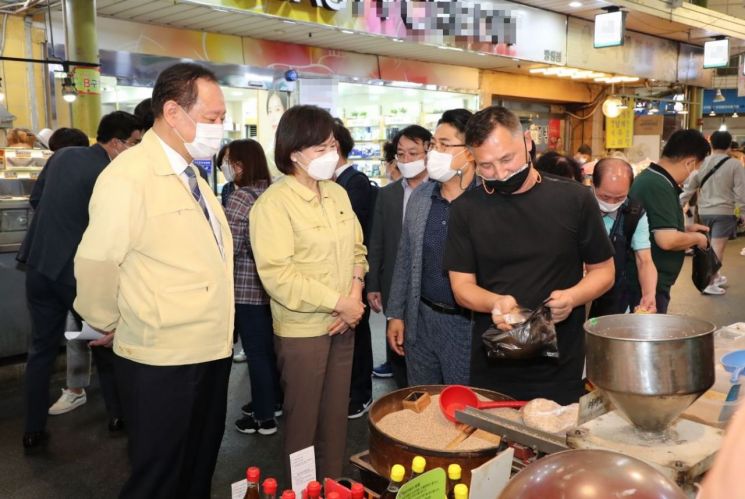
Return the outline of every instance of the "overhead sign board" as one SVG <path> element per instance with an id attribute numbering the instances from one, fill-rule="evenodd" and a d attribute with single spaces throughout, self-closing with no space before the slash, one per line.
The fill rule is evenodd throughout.
<path id="1" fill-rule="evenodd" d="M 618 11 L 599 14 L 595 16 L 594 31 L 594 39 L 593 44 L 594 48 L 598 48 L 613 47 L 623 45 L 624 41 L 625 23 L 625 11 Z"/>
<path id="2" fill-rule="evenodd" d="M 381 35 L 403 41 L 470 51 L 561 65 L 566 64 L 567 16 L 508 1 L 483 0 L 476 2 L 469 0 L 384 0 L 174 0 L 179 3 L 209 6 L 221 11 L 226 10 L 276 17 L 303 23 L 313 23 L 341 30 L 348 30 L 363 34 Z"/>
<path id="3" fill-rule="evenodd" d="M 727 67 L 729 64 L 729 39 L 725 38 L 724 39 L 705 42 L 704 47 L 704 68 L 710 69 L 711 68 L 716 68 Z"/>

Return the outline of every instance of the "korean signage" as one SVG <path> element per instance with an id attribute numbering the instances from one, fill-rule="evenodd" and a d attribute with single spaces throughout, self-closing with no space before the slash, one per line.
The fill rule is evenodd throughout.
<path id="1" fill-rule="evenodd" d="M 100 94 L 100 69 L 93 67 L 73 67 L 74 83 L 77 90 L 78 94 L 83 94 L 96 95 Z"/>
<path id="2" fill-rule="evenodd" d="M 610 118 L 606 117 L 606 148 L 611 149 L 623 149 L 632 147 L 633 143 L 634 129 L 634 101 L 630 100 L 617 118 Z"/>
<path id="3" fill-rule="evenodd" d="M 528 60 L 566 65 L 566 16 L 511 2 L 458 0 L 411 1 L 407 0 L 175 0 L 180 3 L 195 4 L 324 25 L 331 27 L 384 36 L 423 44 L 442 45 Z"/>

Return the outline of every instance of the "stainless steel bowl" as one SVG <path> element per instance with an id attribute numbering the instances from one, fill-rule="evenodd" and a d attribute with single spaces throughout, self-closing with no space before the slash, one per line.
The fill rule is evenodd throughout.
<path id="1" fill-rule="evenodd" d="M 712 386 L 715 379 L 714 346 L 713 333 L 716 327 L 709 322 L 684 316 L 655 314 L 622 314 L 589 319 L 584 326 L 586 333 L 587 376 L 590 381 L 605 392 L 618 410 L 622 412 L 637 427 L 648 432 L 662 432 L 689 406 L 702 394 Z"/>
<path id="2" fill-rule="evenodd" d="M 614 452 L 601 450 L 571 450 L 552 454 L 532 463 L 512 478 L 500 495 L 499 499 L 550 499 L 609 498 L 632 497 L 636 499 L 685 499 L 687 495 L 668 478 L 651 466 L 637 459 Z"/>

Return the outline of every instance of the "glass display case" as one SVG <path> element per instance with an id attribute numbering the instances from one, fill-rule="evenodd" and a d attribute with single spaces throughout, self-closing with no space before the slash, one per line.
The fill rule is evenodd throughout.
<path id="1" fill-rule="evenodd" d="M 32 217 L 32 209 L 28 201 L 34 184 L 47 160 L 53 152 L 47 150 L 22 148 L 0 148 L 0 252 L 15 252 L 22 242 Z"/>

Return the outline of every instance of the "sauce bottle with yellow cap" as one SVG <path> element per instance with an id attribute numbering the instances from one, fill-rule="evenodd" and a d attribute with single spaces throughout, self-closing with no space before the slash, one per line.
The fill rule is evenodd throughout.
<path id="1" fill-rule="evenodd" d="M 426 468 L 426 459 L 421 456 L 415 456 L 412 461 L 411 470 L 410 480 L 412 480 L 422 474 L 423 474 Z"/>
<path id="2" fill-rule="evenodd" d="M 406 471 L 403 465 L 396 464 L 392 466 L 390 474 L 390 481 L 388 486 L 384 493 L 381 495 L 381 499 L 395 499 L 398 492 L 403 483 L 405 476 Z"/>
<path id="3" fill-rule="evenodd" d="M 460 483 L 462 475 L 462 470 L 459 464 L 449 464 L 447 471 L 447 499 L 455 499 L 454 492 L 455 487 Z"/>

